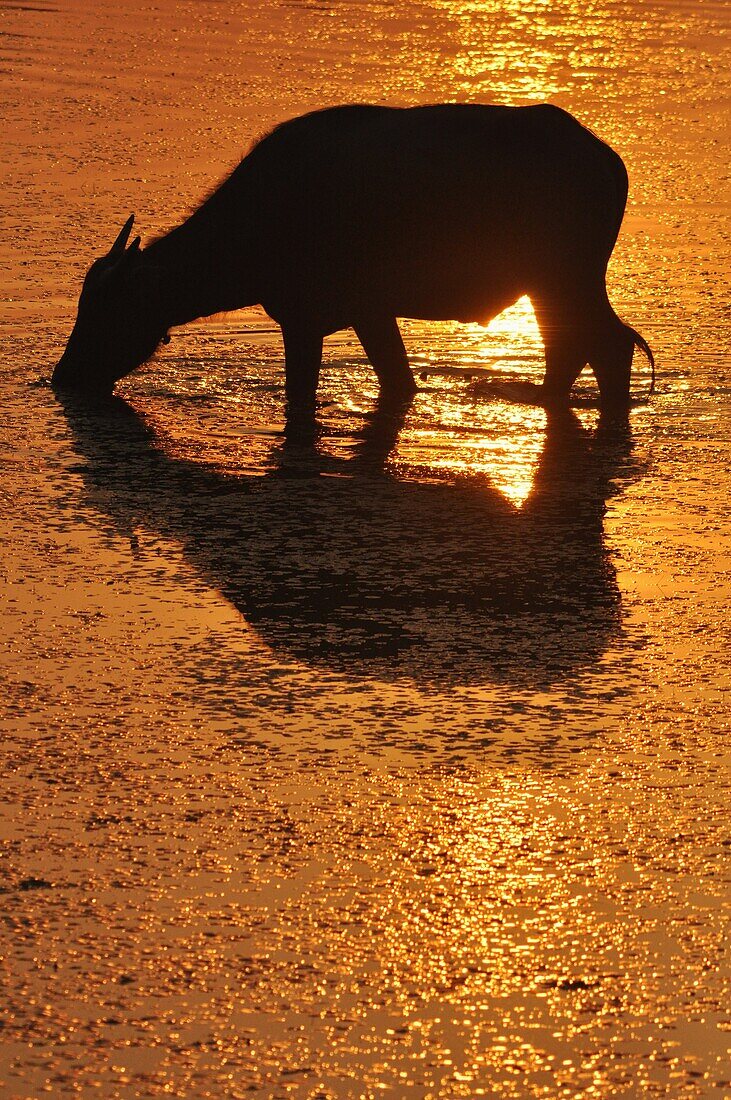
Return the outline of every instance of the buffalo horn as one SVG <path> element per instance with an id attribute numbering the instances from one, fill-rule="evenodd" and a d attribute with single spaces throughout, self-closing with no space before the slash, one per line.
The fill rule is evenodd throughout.
<path id="1" fill-rule="evenodd" d="M 124 250 L 131 232 L 134 221 L 134 214 L 132 214 L 126 222 L 119 234 L 110 251 L 110 255 L 119 253 Z"/>
<path id="2" fill-rule="evenodd" d="M 140 237 L 136 237 L 120 257 L 115 260 L 114 271 L 126 269 L 139 255 Z"/>

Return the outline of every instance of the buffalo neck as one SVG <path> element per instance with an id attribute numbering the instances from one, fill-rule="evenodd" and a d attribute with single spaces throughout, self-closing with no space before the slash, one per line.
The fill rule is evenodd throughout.
<path id="1" fill-rule="evenodd" d="M 159 290 L 161 319 L 166 329 L 217 313 L 234 310 L 257 302 L 248 272 L 252 265 L 253 242 L 240 216 L 231 218 L 215 195 L 184 223 L 151 243 L 144 251 L 143 258 L 148 268 L 156 273 Z"/>

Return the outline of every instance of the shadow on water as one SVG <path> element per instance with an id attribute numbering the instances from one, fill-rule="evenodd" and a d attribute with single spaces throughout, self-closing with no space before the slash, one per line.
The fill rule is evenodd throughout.
<path id="1" fill-rule="evenodd" d="M 146 529 L 180 542 L 187 560 L 207 583 L 222 593 L 277 653 L 357 679 L 407 677 L 427 688 L 495 682 L 529 690 L 565 685 L 590 673 L 621 630 L 620 595 L 603 536 L 604 505 L 619 471 L 626 477 L 631 444 L 629 428 L 603 425 L 589 432 L 572 413 L 549 414 L 543 450 L 529 498 L 517 509 L 482 476 L 447 482 L 405 480 L 384 466 L 404 418 L 377 408 L 350 460 L 338 462 L 321 453 L 316 445 L 282 440 L 274 469 L 266 476 L 233 475 L 176 455 L 131 406 L 117 398 L 102 404 L 63 403 L 80 454 L 88 503 L 111 518 L 117 531 L 134 541 Z"/>

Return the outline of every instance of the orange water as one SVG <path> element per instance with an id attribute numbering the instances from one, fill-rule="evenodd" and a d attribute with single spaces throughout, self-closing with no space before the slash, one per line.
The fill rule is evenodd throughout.
<path id="1" fill-rule="evenodd" d="M 27 4 L 0 2 L 3 140 L 0 254 L 0 393 L 3 399 L 3 748 L 0 1087 L 3 1096 L 544 1097 L 724 1097 L 729 1084 L 728 869 L 729 354 L 729 8 L 712 2 L 351 2 Z M 143 241 L 177 222 L 266 128 L 302 111 L 346 100 L 407 104 L 445 100 L 560 103 L 612 144 L 628 164 L 631 200 L 609 273 L 613 304 L 656 348 L 658 395 L 632 409 L 630 435 L 598 433 L 590 375 L 573 419 L 491 400 L 486 381 L 542 376 L 542 349 L 527 299 L 489 327 L 404 322 L 403 334 L 421 388 L 403 424 L 373 417 L 376 382 L 351 332 L 328 339 L 320 391 L 323 435 L 315 450 L 284 444 L 282 344 L 273 324 L 256 310 L 191 326 L 118 390 L 131 408 L 107 414 L 64 411 L 44 385 L 69 333 L 82 274 L 134 209 Z M 638 361 L 636 395 L 649 381 Z"/>

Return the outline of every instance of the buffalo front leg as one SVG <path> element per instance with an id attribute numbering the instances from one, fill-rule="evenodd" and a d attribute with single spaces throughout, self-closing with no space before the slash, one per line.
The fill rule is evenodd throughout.
<path id="1" fill-rule="evenodd" d="M 357 336 L 378 378 L 382 398 L 388 401 L 402 402 L 411 399 L 417 388 L 409 365 L 407 355 L 395 317 L 364 318 L 360 319 L 354 327 Z"/>
<path id="2" fill-rule="evenodd" d="M 283 324 L 282 329 L 285 355 L 286 397 L 286 410 L 287 418 L 314 419 L 317 388 L 321 363 L 323 338 L 322 334 L 296 324 Z"/>

